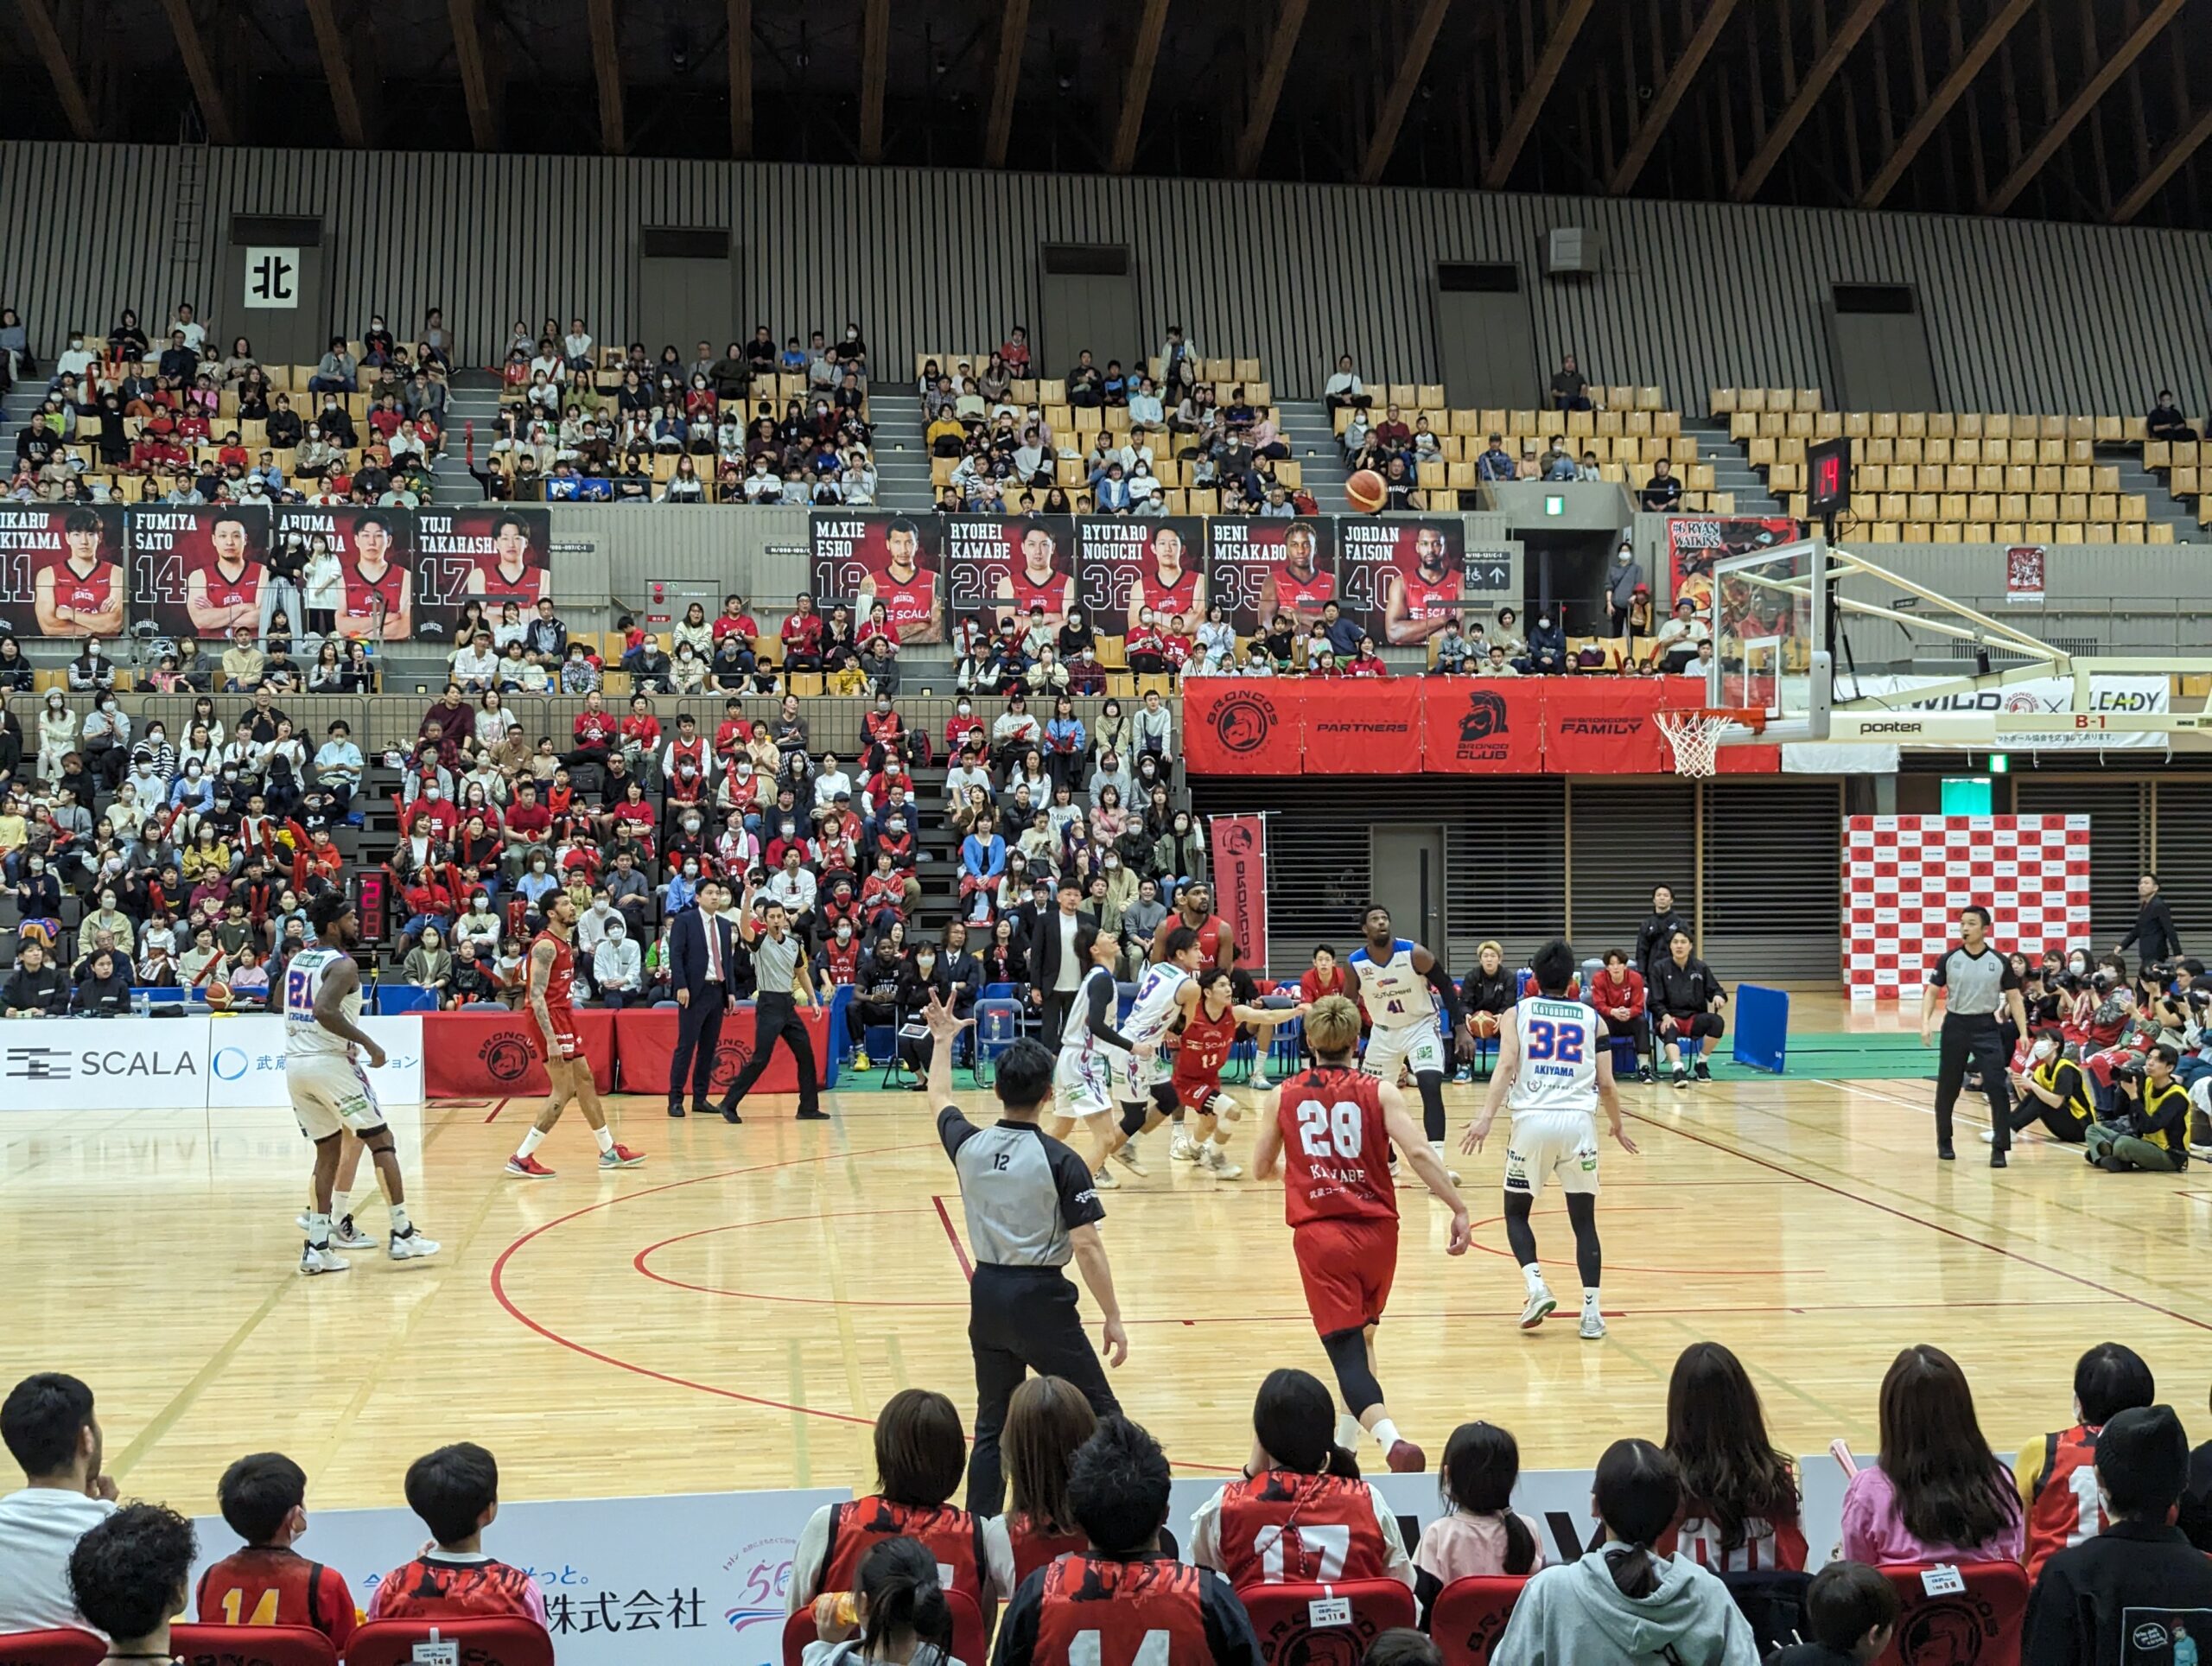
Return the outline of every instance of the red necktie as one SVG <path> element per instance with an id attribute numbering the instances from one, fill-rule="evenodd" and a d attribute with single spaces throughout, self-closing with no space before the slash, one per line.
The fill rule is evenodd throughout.
<path id="1" fill-rule="evenodd" d="M 707 932 L 708 957 L 707 978 L 710 982 L 718 982 L 722 980 L 721 964 L 719 944 L 719 917 L 702 916 Z"/>

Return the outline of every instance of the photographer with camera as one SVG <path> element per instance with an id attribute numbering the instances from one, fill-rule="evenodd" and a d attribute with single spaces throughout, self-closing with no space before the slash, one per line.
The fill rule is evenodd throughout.
<path id="1" fill-rule="evenodd" d="M 2012 1084 L 2020 1108 L 2012 1114 L 2011 1127 L 2014 1135 L 2040 1122 L 2053 1140 L 2069 1144 L 2082 1143 L 2095 1118 L 2096 1108 L 2086 1073 L 2080 1064 L 2066 1056 L 2063 1036 L 2056 1027 L 2047 1025 L 2032 1032 L 2024 1067 L 2012 1073 Z M 1994 1129 L 1984 1134 L 1985 1140 L 1994 1141 Z"/>
<path id="2" fill-rule="evenodd" d="M 2122 1058 L 2112 1067 L 2117 1105 L 2112 1120 L 2092 1122 L 2085 1134 L 2086 1160 L 2110 1173 L 2122 1173 L 2138 1169 L 2168 1173 L 2181 1172 L 2188 1164 L 2187 1133 L 2190 1103 L 2188 1093 L 2173 1077 L 2179 1053 L 2171 1045 L 2159 1041 L 2142 1055 Z"/>

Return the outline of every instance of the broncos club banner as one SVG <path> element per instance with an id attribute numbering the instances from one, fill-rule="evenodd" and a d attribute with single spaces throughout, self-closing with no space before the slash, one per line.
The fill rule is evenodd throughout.
<path id="1" fill-rule="evenodd" d="M 1209 823 L 1216 908 L 1229 924 L 1248 963 L 1264 967 L 1268 960 L 1268 855 L 1265 817 L 1256 813 L 1211 817 Z"/>
<path id="2" fill-rule="evenodd" d="M 1656 711 L 1701 704 L 1703 686 L 1695 679 L 1408 677 L 1310 683 L 1207 678 L 1185 684 L 1185 758 L 1192 775 L 1346 776 L 1418 773 L 1611 775 L 1671 773 L 1672 754 L 1652 717 Z M 1721 749 L 1723 773 L 1767 773 L 1779 770 L 1778 747 L 1742 746 Z"/>
<path id="3" fill-rule="evenodd" d="M 465 1098 L 480 1099 L 546 1094 L 550 1085 L 537 1049 L 542 1045 L 533 1018 L 524 1012 L 454 1012 L 423 1015 L 423 1078 L 425 1094 L 431 1099 Z M 582 1008 L 575 1010 L 578 1037 L 594 1065 L 594 1081 L 601 1094 L 614 1091 L 615 1014 L 601 1008 Z"/>

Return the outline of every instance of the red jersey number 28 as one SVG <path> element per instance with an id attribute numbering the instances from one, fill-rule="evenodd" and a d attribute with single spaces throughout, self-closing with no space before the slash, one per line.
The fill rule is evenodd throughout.
<path id="1" fill-rule="evenodd" d="M 1300 1135 L 1302 1149 L 1309 1157 L 1356 1159 L 1361 1156 L 1363 1135 L 1363 1112 L 1356 1102 L 1338 1102 L 1330 1105 L 1309 1099 L 1299 1106 Z"/>

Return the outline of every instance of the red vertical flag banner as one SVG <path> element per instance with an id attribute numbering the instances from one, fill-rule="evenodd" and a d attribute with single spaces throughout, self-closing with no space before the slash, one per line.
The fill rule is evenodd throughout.
<path id="1" fill-rule="evenodd" d="M 1184 703 L 1185 762 L 1189 773 L 1198 775 L 1297 775 L 1303 773 L 1300 728 L 1302 691 L 1295 685 L 1270 679 L 1199 678 L 1185 682 Z"/>
<path id="2" fill-rule="evenodd" d="M 1264 970 L 1268 958 L 1268 865 L 1265 817 L 1258 814 L 1213 816 L 1209 823 L 1217 909 L 1231 927 L 1247 966 Z"/>

